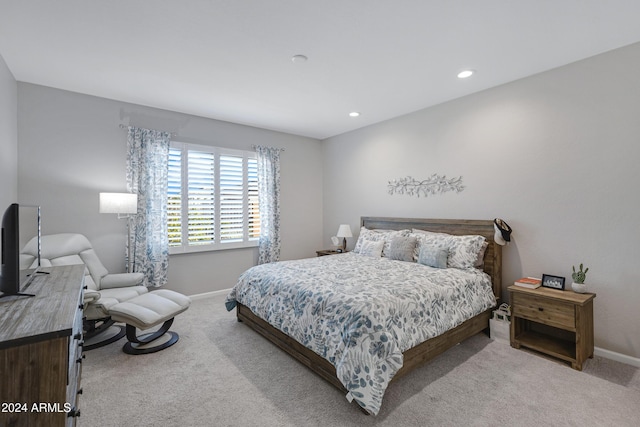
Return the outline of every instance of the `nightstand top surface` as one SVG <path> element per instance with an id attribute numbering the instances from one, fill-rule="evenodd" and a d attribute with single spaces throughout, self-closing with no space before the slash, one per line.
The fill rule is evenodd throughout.
<path id="1" fill-rule="evenodd" d="M 320 250 L 316 251 L 316 253 L 318 256 L 323 255 L 331 255 L 345 253 L 349 251 L 341 251 L 333 249 L 329 249 L 327 250 Z"/>
<path id="2" fill-rule="evenodd" d="M 512 285 L 507 288 L 511 292 L 520 292 L 526 294 L 556 299 L 571 302 L 575 304 L 582 305 L 592 300 L 596 297 L 596 293 L 577 293 L 570 290 L 558 290 L 549 288 L 541 287 L 534 289 L 527 288 L 520 286 Z"/>

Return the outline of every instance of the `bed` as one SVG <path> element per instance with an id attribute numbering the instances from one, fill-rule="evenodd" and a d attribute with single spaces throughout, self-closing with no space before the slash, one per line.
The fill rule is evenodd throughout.
<path id="1" fill-rule="evenodd" d="M 493 221 L 363 217 L 361 233 L 353 252 L 344 254 L 267 264 L 247 270 L 227 297 L 227 310 L 237 309 L 237 319 L 265 337 L 346 394 L 348 400 L 355 401 L 365 413 L 377 415 L 388 384 L 470 336 L 487 329 L 492 309 L 500 303 L 501 283 L 501 246 L 495 243 Z M 432 248 L 434 242 L 448 242 L 449 263 L 455 258 L 457 242 L 483 242 L 481 256 L 469 267 L 470 258 L 459 268 L 433 268 L 433 263 L 442 253 L 441 248 Z M 395 254 L 399 242 L 406 242 L 418 241 L 412 260 L 379 255 Z M 419 254 L 420 242 L 429 249 Z M 419 233 L 421 229 L 432 233 Z"/>

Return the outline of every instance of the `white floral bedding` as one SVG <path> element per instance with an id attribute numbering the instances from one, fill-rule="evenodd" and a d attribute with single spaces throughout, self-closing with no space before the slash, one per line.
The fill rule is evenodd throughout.
<path id="1" fill-rule="evenodd" d="M 336 368 L 337 376 L 349 392 L 348 399 L 353 398 L 371 414 L 378 414 L 386 387 L 403 363 L 402 352 L 433 337 L 437 336 L 495 305 L 490 277 L 478 269 L 438 269 L 415 263 L 368 257 L 352 253 L 265 264 L 253 267 L 243 273 L 226 299 L 226 307 L 230 311 L 240 302 L 261 318 L 331 362 Z"/>

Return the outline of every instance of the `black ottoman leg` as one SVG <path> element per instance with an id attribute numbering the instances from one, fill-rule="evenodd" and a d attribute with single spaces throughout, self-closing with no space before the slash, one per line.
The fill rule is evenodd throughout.
<path id="1" fill-rule="evenodd" d="M 164 324 L 156 331 L 152 333 L 143 334 L 139 336 L 136 335 L 136 327 L 128 324 L 126 326 L 126 334 L 128 341 L 123 348 L 124 353 L 136 355 L 153 353 L 162 350 L 171 346 L 177 342 L 179 338 L 178 334 L 168 330 L 173 323 L 174 317 L 162 323 Z M 164 336 L 167 335 L 164 339 L 159 340 L 158 346 L 150 346 L 146 345 Z"/>

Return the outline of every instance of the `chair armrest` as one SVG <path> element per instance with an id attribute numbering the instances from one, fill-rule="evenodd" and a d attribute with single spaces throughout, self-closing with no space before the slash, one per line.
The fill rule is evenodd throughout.
<path id="1" fill-rule="evenodd" d="M 135 272 L 137 273 L 119 273 L 109 274 L 103 277 L 100 282 L 100 289 L 117 288 L 135 286 L 141 284 L 144 277 L 143 273 Z"/>
<path id="2" fill-rule="evenodd" d="M 93 303 L 100 299 L 101 295 L 98 291 L 92 290 L 88 290 L 88 289 L 84 291 L 83 297 L 83 301 L 85 305 L 88 304 Z"/>

